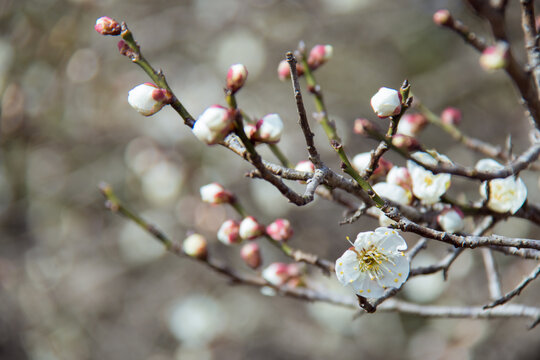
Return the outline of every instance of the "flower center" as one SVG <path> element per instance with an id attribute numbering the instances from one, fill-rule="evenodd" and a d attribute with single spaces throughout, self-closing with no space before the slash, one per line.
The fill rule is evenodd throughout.
<path id="1" fill-rule="evenodd" d="M 367 272 L 372 280 L 382 278 L 383 276 L 381 268 L 385 268 L 384 262 L 391 262 L 387 255 L 378 248 L 372 245 L 368 248 L 364 248 L 359 251 L 355 251 L 359 262 L 359 270 L 362 272 Z"/>
<path id="2" fill-rule="evenodd" d="M 432 185 L 433 184 L 433 180 L 431 176 L 426 176 L 424 179 L 425 184 L 428 186 Z"/>

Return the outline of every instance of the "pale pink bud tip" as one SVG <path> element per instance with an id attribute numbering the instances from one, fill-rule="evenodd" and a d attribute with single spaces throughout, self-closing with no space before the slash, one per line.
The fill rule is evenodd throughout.
<path id="1" fill-rule="evenodd" d="M 128 92 L 128 102 L 136 111 L 145 116 L 150 116 L 158 112 L 164 106 L 170 103 L 172 98 L 172 94 L 168 90 L 159 88 L 155 85 L 151 83 L 146 83 L 139 85 Z"/>
<path id="2" fill-rule="evenodd" d="M 234 194 L 224 189 L 224 187 L 218 183 L 212 183 L 201 187 L 200 190 L 200 194 L 203 201 L 212 204 L 216 205 L 214 204 L 230 203 L 234 202 L 235 198 Z"/>
<path id="3" fill-rule="evenodd" d="M 261 264 L 262 260 L 260 249 L 258 245 L 254 241 L 246 244 L 241 248 L 240 255 L 244 261 L 250 268 L 254 269 L 258 268 Z"/>
<path id="4" fill-rule="evenodd" d="M 275 221 L 266 227 L 266 232 L 273 240 L 278 241 L 287 241 L 293 234 L 293 230 L 290 223 L 287 219 L 276 219 Z"/>
<path id="5" fill-rule="evenodd" d="M 247 68 L 242 64 L 233 64 L 229 69 L 227 75 L 226 82 L 226 86 L 233 94 L 237 92 L 245 83 L 248 73 Z"/>
<path id="6" fill-rule="evenodd" d="M 482 53 L 479 60 L 481 67 L 488 71 L 500 69 L 504 68 L 507 64 L 509 51 L 509 45 L 505 42 L 498 42 L 496 45 L 490 46 L 485 49 Z"/>
<path id="7" fill-rule="evenodd" d="M 401 134 L 397 134 L 392 137 L 392 144 L 396 147 L 407 151 L 411 151 L 420 150 L 420 143 L 413 137 Z"/>
<path id="8" fill-rule="evenodd" d="M 239 234 L 242 239 L 248 240 L 252 240 L 264 234 L 265 228 L 260 224 L 258 222 L 253 216 L 249 216 L 244 218 L 240 224 Z"/>
<path id="9" fill-rule="evenodd" d="M 234 127 L 234 113 L 231 111 L 219 105 L 213 105 L 205 110 L 199 117 L 195 123 L 192 130 L 195 136 L 200 140 L 209 145 L 217 144 L 227 136 Z"/>
<path id="10" fill-rule="evenodd" d="M 443 123 L 453 125 L 459 125 L 462 119 L 462 114 L 460 110 L 454 107 L 448 107 L 442 111 L 440 118 Z"/>
<path id="11" fill-rule="evenodd" d="M 281 81 L 284 81 L 291 78 L 290 70 L 290 66 L 286 60 L 282 60 L 279 64 L 277 69 L 278 77 Z M 296 68 L 298 76 L 302 76 L 304 72 L 303 66 L 297 62 L 296 67 Z"/>
<path id="12" fill-rule="evenodd" d="M 315 45 L 311 50 L 307 61 L 310 68 L 314 70 L 326 62 L 332 57 L 333 53 L 333 47 L 330 45 Z"/>
<path id="13" fill-rule="evenodd" d="M 226 245 L 230 245 L 240 243 L 241 239 L 239 235 L 239 222 L 232 220 L 226 220 L 219 229 L 217 233 L 217 237 L 219 241 Z"/>
<path id="14" fill-rule="evenodd" d="M 354 133 L 366 136 L 370 134 L 370 132 L 375 131 L 377 130 L 375 126 L 370 120 L 363 118 L 359 118 L 355 120 L 353 129 Z"/>
<path id="15" fill-rule="evenodd" d="M 294 287 L 302 285 L 301 272 L 299 267 L 295 264 L 276 263 L 272 263 L 262 271 L 262 276 L 266 281 L 275 286 L 282 286 L 286 284 L 291 287 Z"/>
<path id="16" fill-rule="evenodd" d="M 97 19 L 96 22 L 95 27 L 94 27 L 96 31 L 102 35 L 111 35 L 116 36 L 121 34 L 121 25 L 115 20 L 109 17 L 104 16 Z"/>
<path id="17" fill-rule="evenodd" d="M 441 10 L 436 11 L 433 16 L 433 19 L 434 23 L 440 26 L 448 26 L 452 24 L 453 20 L 453 19 L 450 12 L 449 11 L 445 9 L 441 9 Z"/>
<path id="18" fill-rule="evenodd" d="M 397 133 L 410 136 L 415 136 L 422 131 L 427 124 L 427 118 L 421 114 L 417 113 L 415 114 L 405 114 L 401 119 L 398 125 Z"/>
<path id="19" fill-rule="evenodd" d="M 391 116 L 398 115 L 401 111 L 401 94 L 397 90 L 383 87 L 371 98 L 371 105 L 376 115 L 380 118 L 385 118 Z"/>
<path id="20" fill-rule="evenodd" d="M 192 234 L 185 239 L 182 245 L 183 252 L 189 256 L 202 260 L 206 260 L 207 256 L 207 241 L 202 235 L 198 234 Z"/>

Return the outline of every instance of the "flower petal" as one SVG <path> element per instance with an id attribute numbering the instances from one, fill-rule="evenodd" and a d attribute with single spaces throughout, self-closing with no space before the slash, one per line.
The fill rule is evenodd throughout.
<path id="1" fill-rule="evenodd" d="M 382 269 L 382 276 L 378 280 L 379 285 L 383 287 L 392 288 L 399 288 L 407 280 L 409 272 L 409 263 L 408 259 L 400 254 L 396 254 L 392 259 L 393 263 L 387 263 L 386 265 L 389 269 Z"/>
<path id="2" fill-rule="evenodd" d="M 338 280 L 344 285 L 348 285 L 352 282 L 356 280 L 361 274 L 358 267 L 359 262 L 357 258 L 357 254 L 353 251 L 347 250 L 341 257 L 336 260 L 335 269 Z"/>
<path id="3" fill-rule="evenodd" d="M 374 232 L 370 231 L 366 232 L 362 232 L 358 234 L 354 243 L 354 247 L 359 250 L 361 250 L 370 246 L 374 241 L 375 240 L 374 236 Z"/>
<path id="4" fill-rule="evenodd" d="M 385 289 L 381 286 L 374 280 L 370 280 L 369 276 L 366 275 L 359 278 L 355 281 L 349 284 L 358 295 L 371 298 L 378 298 L 384 294 Z"/>
<path id="5" fill-rule="evenodd" d="M 378 247 L 385 252 L 391 251 L 390 252 L 402 251 L 407 249 L 407 244 L 403 238 L 395 230 L 387 228 L 382 227 L 375 229 L 375 233 L 381 237 L 378 243 Z"/>

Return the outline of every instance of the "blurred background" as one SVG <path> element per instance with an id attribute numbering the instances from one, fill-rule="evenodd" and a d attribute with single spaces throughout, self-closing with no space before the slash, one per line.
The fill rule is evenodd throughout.
<path id="1" fill-rule="evenodd" d="M 501 72 L 487 74 L 478 66 L 478 54 L 454 35 L 432 24 L 433 11 L 446 7 L 481 34 L 487 34 L 487 27 L 459 1 L 293 0 L 0 0 L 0 359 L 328 359 L 536 359 L 540 350 L 540 327 L 528 332 L 526 319 L 491 320 L 425 319 L 382 312 L 352 320 L 354 311 L 323 304 L 309 304 L 290 299 L 264 296 L 252 288 L 234 287 L 199 264 L 167 254 L 160 245 L 134 225 L 106 210 L 96 185 L 101 181 L 110 182 L 124 202 L 178 241 L 189 231 L 201 232 L 210 240 L 210 253 L 249 273 L 238 257 L 238 248 L 227 248 L 215 240 L 215 232 L 224 220 L 236 216 L 230 209 L 202 204 L 197 189 L 216 180 L 235 192 L 249 212 L 267 225 L 277 217 L 289 217 L 296 232 L 291 245 L 335 260 L 347 247 L 344 237 L 376 227 L 377 221 L 366 219 L 342 227 L 343 209 L 320 198 L 302 209 L 291 205 L 266 183 L 242 177 L 251 167 L 223 147 L 208 147 L 198 142 L 172 109 L 166 108 L 150 118 L 141 117 L 126 102 L 130 88 L 149 80 L 141 70 L 116 51 L 117 38 L 99 36 L 93 29 L 95 20 L 103 14 L 128 23 L 149 62 L 162 69 L 177 96 L 195 117 L 213 103 L 224 104 L 222 89 L 228 66 L 241 61 L 249 70 L 248 82 L 238 95 L 239 105 L 254 117 L 277 111 L 285 121 L 286 131 L 280 145 L 294 163 L 307 157 L 301 138 L 291 86 L 277 80 L 277 63 L 303 39 L 307 45 L 332 44 L 335 57 L 315 73 L 324 93 L 329 112 L 350 154 L 371 150 L 376 144 L 352 133 L 353 119 L 362 116 L 376 121 L 368 101 L 381 85 L 396 88 L 407 78 L 415 95 L 436 113 L 448 106 L 460 107 L 464 115 L 462 128 L 468 134 L 502 146 L 511 134 L 516 154 L 528 148 L 527 125 L 511 84 Z M 447 282 L 438 274 L 408 282 L 399 296 L 414 302 L 454 305 L 480 305 L 487 302 L 488 292 L 481 257 L 477 252 L 467 251 L 452 268 Z M 419 139 L 465 165 L 472 165 L 481 157 L 463 148 L 436 128 L 427 128 Z M 496 255 L 506 292 L 537 264 Z M 539 230 L 525 221 L 511 220 L 496 226 L 498 234 L 538 238 Z M 510 2 L 508 27 L 518 59 L 523 59 L 518 2 Z M 450 193 L 463 199 L 478 199 L 478 184 L 454 178 Z M 335 169 L 340 167 L 323 133 L 316 128 L 316 140 L 324 161 Z M 415 261 L 416 265 L 432 263 L 449 251 L 444 245 L 432 244 Z M 309 280 L 338 293 L 344 291 L 336 281 L 311 270 Z M 527 288 L 518 301 L 539 306 L 540 286 L 536 283 Z M 530 201 L 540 201 L 536 174 L 524 171 Z M 262 242 L 264 263 L 287 260 Z M 315 108 L 307 92 L 304 97 L 309 113 Z M 405 165 L 401 158 L 389 156 L 395 163 Z M 418 239 L 407 236 L 411 245 Z"/>

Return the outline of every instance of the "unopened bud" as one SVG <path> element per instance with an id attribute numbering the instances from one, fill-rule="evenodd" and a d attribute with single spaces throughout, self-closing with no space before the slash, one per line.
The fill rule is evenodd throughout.
<path id="1" fill-rule="evenodd" d="M 116 36 L 121 34 L 121 25 L 115 20 L 109 17 L 105 16 L 97 19 L 94 27 L 96 31 L 102 35 L 109 35 Z"/>
<path id="2" fill-rule="evenodd" d="M 262 276 L 266 281 L 275 286 L 281 286 L 285 284 L 290 278 L 289 273 L 289 268 L 288 264 L 282 263 L 272 263 L 262 271 Z"/>
<path id="3" fill-rule="evenodd" d="M 454 107 L 449 107 L 445 109 L 441 113 L 440 117 L 442 122 L 446 124 L 450 124 L 455 126 L 459 125 L 462 119 L 462 114 L 460 110 Z"/>
<path id="4" fill-rule="evenodd" d="M 226 79 L 226 85 L 227 89 L 230 89 L 233 94 L 237 92 L 244 85 L 247 78 L 248 74 L 247 68 L 242 64 L 234 64 L 229 68 Z"/>
<path id="5" fill-rule="evenodd" d="M 355 120 L 353 129 L 354 133 L 362 135 L 367 136 L 372 132 L 377 130 L 376 126 L 369 120 L 364 118 L 359 118 Z"/>
<path id="6" fill-rule="evenodd" d="M 506 67 L 508 61 L 509 51 L 509 46 L 506 42 L 500 41 L 495 45 L 487 47 L 482 53 L 479 60 L 481 67 L 488 71 L 500 69 Z"/>
<path id="7" fill-rule="evenodd" d="M 130 58 L 134 58 L 133 57 L 135 53 L 134 52 L 130 47 L 124 40 L 120 40 L 117 45 L 118 49 L 121 54 Z"/>
<path id="8" fill-rule="evenodd" d="M 418 150 L 422 147 L 420 147 L 420 143 L 414 138 L 413 137 L 401 134 L 397 134 L 392 137 L 392 143 L 395 147 L 408 151 L 413 151 Z"/>
<path id="9" fill-rule="evenodd" d="M 241 239 L 239 235 L 239 222 L 232 220 L 226 220 L 219 229 L 217 233 L 217 237 L 219 241 L 226 245 L 230 245 L 240 243 Z"/>
<path id="10" fill-rule="evenodd" d="M 287 219 L 276 219 L 275 221 L 266 227 L 266 232 L 273 240 L 285 242 L 293 235 L 293 231 L 292 227 L 290 223 Z"/>
<path id="11" fill-rule="evenodd" d="M 208 203 L 213 204 L 231 203 L 235 201 L 235 197 L 234 194 L 226 190 L 223 186 L 218 183 L 212 183 L 201 187 L 200 190 L 200 194 L 203 201 Z"/>
<path id="12" fill-rule="evenodd" d="M 206 260 L 208 255 L 207 250 L 207 241 L 202 235 L 198 234 L 192 234 L 185 239 L 182 246 L 183 252 L 189 256 L 202 260 Z"/>
<path id="13" fill-rule="evenodd" d="M 354 156 L 352 160 L 352 165 L 356 170 L 361 172 L 366 171 L 369 165 L 372 156 L 370 152 L 366 152 L 364 153 L 360 153 Z M 373 171 L 372 178 L 378 178 L 382 176 L 386 176 L 386 175 L 393 165 L 392 163 L 381 157 L 379 160 L 377 168 Z"/>
<path id="14" fill-rule="evenodd" d="M 256 242 L 251 242 L 244 245 L 241 249 L 240 253 L 241 257 L 244 261 L 250 268 L 255 269 L 259 267 L 262 263 L 262 259 L 260 249 Z"/>
<path id="15" fill-rule="evenodd" d="M 413 114 L 406 114 L 400 119 L 396 133 L 415 137 L 427 124 L 427 119 L 424 115 L 417 113 Z"/>
<path id="16" fill-rule="evenodd" d="M 445 232 L 454 233 L 458 232 L 464 228 L 464 214 L 459 208 L 455 207 L 451 207 L 443 210 L 437 217 L 437 221 L 441 227 Z"/>
<path id="17" fill-rule="evenodd" d="M 433 16 L 433 19 L 434 23 L 440 26 L 449 26 L 453 23 L 453 19 L 451 13 L 446 9 L 443 9 L 436 11 Z"/>
<path id="18" fill-rule="evenodd" d="M 247 136 L 252 140 L 267 143 L 275 143 L 279 141 L 283 132 L 283 122 L 278 114 L 268 114 L 258 121 L 256 125 L 248 124 L 244 126 L 244 130 Z"/>
<path id="19" fill-rule="evenodd" d="M 277 71 L 278 73 L 278 78 L 282 81 L 284 81 L 291 78 L 290 70 L 290 67 L 287 61 L 283 60 L 279 63 Z M 297 74 L 299 77 L 303 75 L 304 71 L 303 66 L 299 63 L 297 63 L 296 66 Z"/>
<path id="20" fill-rule="evenodd" d="M 159 88 L 155 85 L 151 83 L 146 83 L 139 85 L 128 92 L 128 102 L 136 111 L 145 116 L 149 116 L 155 114 L 164 106 L 171 103 L 172 97 L 171 92 L 165 89 Z"/>
<path id="21" fill-rule="evenodd" d="M 264 234 L 265 229 L 263 225 L 259 224 L 257 220 L 252 216 L 248 216 L 244 218 L 240 224 L 239 233 L 240 237 L 245 240 L 252 240 Z"/>
<path id="22" fill-rule="evenodd" d="M 234 126 L 234 117 L 231 111 L 219 105 L 213 105 L 205 110 L 199 117 L 195 123 L 192 130 L 195 136 L 200 140 L 209 145 L 211 145 L 221 142 L 230 132 Z"/>
<path id="23" fill-rule="evenodd" d="M 401 111 L 401 94 L 397 90 L 383 87 L 371 98 L 371 105 L 374 111 L 379 118 L 385 118 L 391 116 L 398 115 Z"/>
<path id="24" fill-rule="evenodd" d="M 333 53 L 333 47 L 330 45 L 317 45 L 312 48 L 308 57 L 307 62 L 310 68 L 314 70 L 326 62 L 332 57 Z"/>
<path id="25" fill-rule="evenodd" d="M 295 165 L 295 170 L 300 171 L 313 173 L 315 171 L 315 167 L 313 163 L 311 161 L 307 160 L 303 160 L 299 162 L 298 162 L 296 166 Z"/>

